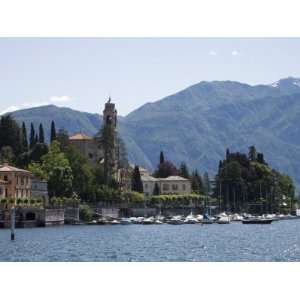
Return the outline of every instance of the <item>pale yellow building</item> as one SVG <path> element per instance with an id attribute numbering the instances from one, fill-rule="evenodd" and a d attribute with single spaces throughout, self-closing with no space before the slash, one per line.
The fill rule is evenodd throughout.
<path id="1" fill-rule="evenodd" d="M 166 178 L 156 178 L 152 176 L 148 175 L 142 175 L 141 177 L 143 185 L 143 189 L 145 196 L 149 196 L 153 195 L 155 184 L 157 184 L 159 188 L 160 194 L 190 194 L 191 192 L 191 184 L 190 180 L 179 176 L 170 176 Z"/>

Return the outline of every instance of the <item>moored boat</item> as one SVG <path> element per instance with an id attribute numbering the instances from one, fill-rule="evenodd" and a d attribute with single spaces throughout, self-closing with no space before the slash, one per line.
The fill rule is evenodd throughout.
<path id="1" fill-rule="evenodd" d="M 169 224 L 174 225 L 180 225 L 184 224 L 184 222 L 181 216 L 174 216 L 166 222 Z"/>
<path id="2" fill-rule="evenodd" d="M 132 224 L 130 219 L 128 218 L 122 218 L 120 222 L 122 225 L 128 225 Z"/>
<path id="3" fill-rule="evenodd" d="M 109 224 L 113 225 L 117 225 L 121 224 L 121 222 L 115 219 L 115 220 L 109 222 Z"/>
<path id="4" fill-rule="evenodd" d="M 229 224 L 230 222 L 230 218 L 226 213 L 222 213 L 218 215 L 218 218 L 217 223 L 220 224 Z"/>
<path id="5" fill-rule="evenodd" d="M 153 217 L 148 217 L 150 218 L 145 218 L 142 223 L 142 224 L 147 225 L 151 225 L 155 223 L 155 218 Z"/>
<path id="6" fill-rule="evenodd" d="M 244 224 L 271 224 L 273 220 L 274 219 L 268 218 L 248 218 L 250 219 L 245 219 L 241 222 Z"/>
<path id="7" fill-rule="evenodd" d="M 184 224 L 196 224 L 200 222 L 198 220 L 192 213 L 186 217 L 184 221 Z"/>
<path id="8" fill-rule="evenodd" d="M 203 219 L 201 222 L 203 224 L 213 224 L 214 221 L 212 217 L 211 218 L 208 214 L 204 214 Z"/>

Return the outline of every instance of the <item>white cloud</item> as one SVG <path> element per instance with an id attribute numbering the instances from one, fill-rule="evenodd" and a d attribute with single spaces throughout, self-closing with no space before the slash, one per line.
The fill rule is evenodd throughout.
<path id="1" fill-rule="evenodd" d="M 68 96 L 53 96 L 51 97 L 50 98 L 50 102 L 53 103 L 69 102 L 72 99 Z"/>
<path id="2" fill-rule="evenodd" d="M 3 115 L 9 112 L 11 112 L 15 111 L 19 109 L 19 107 L 15 106 L 10 106 L 8 107 L 2 111 L 1 110 L 0 115 Z"/>
<path id="3" fill-rule="evenodd" d="M 238 51 L 234 50 L 231 52 L 232 57 L 233 56 L 234 56 L 238 55 Z"/>
<path id="4" fill-rule="evenodd" d="M 2 111 L 1 110 L 0 115 L 3 115 L 9 112 L 12 112 L 17 110 L 30 108 L 44 106 L 52 104 L 56 104 L 63 103 L 71 101 L 71 97 L 67 96 L 51 96 L 48 101 L 27 101 L 18 106 L 14 106 L 14 105 L 8 107 Z"/>
<path id="5" fill-rule="evenodd" d="M 214 56 L 218 55 L 217 54 L 217 52 L 212 50 L 210 52 L 209 50 L 209 55 Z"/>

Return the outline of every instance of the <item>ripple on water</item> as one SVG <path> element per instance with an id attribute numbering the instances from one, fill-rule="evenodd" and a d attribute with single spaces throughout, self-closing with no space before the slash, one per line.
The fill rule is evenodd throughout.
<path id="1" fill-rule="evenodd" d="M 300 219 L 292 221 L 285 221 L 275 222 L 270 225 L 245 225 L 238 223 L 226 225 L 213 224 L 205 226 L 195 225 L 171 226 L 173 225 L 150 226 L 135 225 L 127 226 L 72 226 L 26 229 L 20 229 L 16 231 L 16 241 L 9 242 L 10 235 L 9 230 L 0 230 L 0 261 L 7 261 L 300 261 Z"/>

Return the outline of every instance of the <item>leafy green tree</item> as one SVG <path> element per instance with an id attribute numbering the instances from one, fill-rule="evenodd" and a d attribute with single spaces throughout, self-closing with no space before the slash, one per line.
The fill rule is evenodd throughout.
<path id="1" fill-rule="evenodd" d="M 51 172 L 51 175 L 49 176 L 48 185 L 49 196 L 52 197 L 54 196 L 59 197 L 71 197 L 72 193 L 72 179 L 73 181 L 72 169 L 69 167 L 54 167 Z"/>
<path id="2" fill-rule="evenodd" d="M 67 149 L 70 143 L 69 142 L 69 136 L 67 131 L 63 129 L 60 129 L 57 134 L 56 136 L 56 140 L 59 142 L 60 148 L 62 152 L 66 152 Z"/>
<path id="3" fill-rule="evenodd" d="M 65 150 L 65 155 L 69 162 L 72 170 L 73 176 L 73 190 L 83 199 L 87 201 L 95 199 L 94 194 L 95 176 L 95 170 L 88 162 L 86 158 L 82 156 L 80 152 L 72 145 L 69 145 Z"/>
<path id="4" fill-rule="evenodd" d="M 282 199 L 285 198 L 285 202 L 288 207 L 288 213 L 294 209 L 294 184 L 292 179 L 271 168 L 264 159 L 263 153 L 257 153 L 255 147 L 251 145 L 248 156 L 239 152 L 235 153 L 230 153 L 230 159 L 219 162 L 219 169 L 216 178 L 216 189 L 214 195 L 222 200 L 222 209 L 234 211 L 246 211 L 257 214 L 280 212 L 283 201 Z"/>
<path id="5" fill-rule="evenodd" d="M 10 146 L 15 156 L 17 156 L 22 153 L 22 133 L 21 129 L 17 123 L 11 116 L 12 115 L 5 115 L 1 117 L 0 122 L 0 149 L 6 146 Z"/>
<path id="6" fill-rule="evenodd" d="M 143 193 L 143 186 L 139 169 L 138 165 L 137 167 L 136 165 L 133 171 L 132 178 L 132 191 L 137 191 L 135 192 Z"/>
<path id="7" fill-rule="evenodd" d="M 44 143 L 45 141 L 44 131 L 43 126 L 41 123 L 39 126 L 39 137 L 38 142 L 40 143 Z"/>
<path id="8" fill-rule="evenodd" d="M 48 180 L 48 176 L 42 167 L 41 163 L 35 162 L 31 162 L 28 167 L 28 170 L 37 177 L 43 179 Z"/>
<path id="9" fill-rule="evenodd" d="M 178 175 L 184 178 L 189 179 L 189 177 L 190 177 L 188 168 L 185 162 L 182 162 L 179 168 L 179 170 Z"/>
<path id="10" fill-rule="evenodd" d="M 92 220 L 92 211 L 90 207 L 86 204 L 81 204 L 79 208 L 79 217 L 81 221 L 88 222 Z"/>
<path id="11" fill-rule="evenodd" d="M 32 161 L 36 162 L 40 162 L 42 161 L 42 157 L 47 154 L 49 150 L 47 145 L 44 143 L 37 143 L 32 149 L 29 153 L 29 160 Z"/>
<path id="12" fill-rule="evenodd" d="M 44 178 L 48 180 L 48 184 L 49 196 L 51 197 L 55 196 L 60 197 L 69 197 L 72 193 L 72 186 L 73 176 L 71 167 L 68 160 L 63 152 L 61 152 L 59 143 L 55 140 L 51 145 L 48 153 L 42 157 L 42 163 L 34 163 L 30 164 L 29 169 L 35 174 Z"/>
<path id="13" fill-rule="evenodd" d="M 51 123 L 51 129 L 50 140 L 51 144 L 55 139 L 56 141 L 56 130 L 55 123 L 53 120 Z"/>
<path id="14" fill-rule="evenodd" d="M 15 159 L 15 156 L 13 150 L 11 146 L 4 146 L 1 148 L 0 155 L 0 160 L 3 161 L 10 163 L 13 163 Z"/>
<path id="15" fill-rule="evenodd" d="M 144 201 L 144 195 L 141 193 L 140 193 L 133 191 L 129 191 L 122 193 L 121 197 L 123 201 L 125 201 L 129 203 L 133 203 L 135 202 L 140 203 Z"/>
<path id="16" fill-rule="evenodd" d="M 99 185 L 101 186 L 97 186 L 96 193 L 96 197 L 97 201 L 108 202 L 112 203 L 112 202 L 120 200 L 120 194 L 117 190 L 106 185 Z"/>

